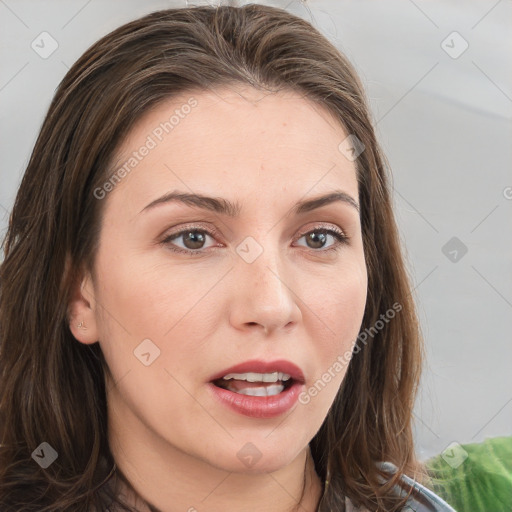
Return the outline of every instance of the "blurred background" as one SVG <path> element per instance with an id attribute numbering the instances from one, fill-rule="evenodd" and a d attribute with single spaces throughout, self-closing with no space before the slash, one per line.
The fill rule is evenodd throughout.
<path id="1" fill-rule="evenodd" d="M 415 413 L 415 435 L 421 460 L 459 444 L 478 442 L 490 437 L 512 435 L 512 65 L 512 0 L 469 1 L 451 1 L 285 0 L 281 1 L 253 2 L 281 7 L 311 22 L 353 62 L 366 88 L 377 134 L 392 169 L 395 208 L 426 344 L 427 360 Z M 0 117 L 0 147 L 2 163 L 0 170 L 0 237 L 4 236 L 15 195 L 44 117 L 55 90 L 67 70 L 92 43 L 121 24 L 161 8 L 207 5 L 206 1 L 106 0 L 0 0 Z M 230 5 L 245 5 L 241 0 Z"/>

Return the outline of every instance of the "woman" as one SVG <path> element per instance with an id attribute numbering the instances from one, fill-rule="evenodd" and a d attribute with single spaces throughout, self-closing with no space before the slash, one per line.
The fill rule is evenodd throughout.
<path id="1" fill-rule="evenodd" d="M 271 511 L 406 510 L 406 503 L 420 510 L 452 510 L 419 484 L 426 477 L 414 454 L 411 417 L 420 370 L 420 334 L 391 205 L 388 178 L 360 82 L 348 60 L 308 23 L 277 8 L 252 5 L 242 7 L 202 7 L 156 12 L 121 27 L 94 44 L 67 73 L 53 99 L 18 192 L 4 244 L 0 297 L 1 387 L 0 503 L 2 511 L 186 511 L 266 510 Z"/>

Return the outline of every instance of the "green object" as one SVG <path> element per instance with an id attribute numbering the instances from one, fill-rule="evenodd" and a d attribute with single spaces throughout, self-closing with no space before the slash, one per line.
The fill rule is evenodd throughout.
<path id="1" fill-rule="evenodd" d="M 487 439 L 483 443 L 465 444 L 461 445 L 454 442 L 440 454 L 426 461 L 426 467 L 431 477 L 431 482 L 427 486 L 431 488 L 458 512 L 512 512 L 512 436 Z"/>

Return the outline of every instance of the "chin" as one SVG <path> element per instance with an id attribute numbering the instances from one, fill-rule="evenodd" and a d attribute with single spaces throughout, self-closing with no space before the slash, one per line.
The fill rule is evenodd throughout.
<path id="1" fill-rule="evenodd" d="M 225 471 L 243 474 L 262 474 L 275 472 L 292 463 L 302 450 L 295 447 L 283 447 L 283 443 L 276 443 L 276 446 L 269 446 L 269 439 L 243 443 L 237 443 L 237 447 L 233 449 L 228 447 L 223 453 L 212 455 L 210 463 L 214 466 Z M 228 451 L 236 455 L 227 457 Z"/>

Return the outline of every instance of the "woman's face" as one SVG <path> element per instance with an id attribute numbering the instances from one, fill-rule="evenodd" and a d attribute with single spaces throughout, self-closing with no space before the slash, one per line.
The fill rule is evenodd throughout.
<path id="1" fill-rule="evenodd" d="M 107 382 L 111 437 L 141 442 L 152 458 L 176 450 L 204 463 L 233 472 L 272 471 L 288 464 L 303 451 L 323 423 L 345 374 L 348 358 L 360 328 L 366 300 L 367 279 L 358 209 L 358 190 L 355 165 L 338 147 L 348 135 L 325 110 L 290 91 L 267 95 L 250 88 L 237 90 L 225 88 L 214 93 L 190 93 L 159 105 L 141 119 L 121 146 L 111 180 L 95 192 L 96 200 L 106 202 L 93 279 L 87 275 L 82 291 L 87 307 L 77 311 L 87 327 L 87 334 L 73 331 L 81 342 L 99 341 L 113 378 Z M 228 381 L 231 391 L 212 385 L 212 378 L 245 361 L 271 362 L 268 371 L 251 363 L 239 373 L 293 373 L 298 367 L 305 382 L 296 375 L 284 383 L 285 375 L 276 375 L 283 381 L 263 383 L 260 374 L 252 384 L 241 377 Z M 339 192 L 341 199 L 312 204 L 308 201 Z M 187 195 L 186 200 L 159 200 L 170 193 Z M 296 367 L 278 364 L 274 361 L 287 361 Z M 297 210 L 298 203 L 310 205 Z M 125 441 L 124 452 L 132 449 Z"/>

